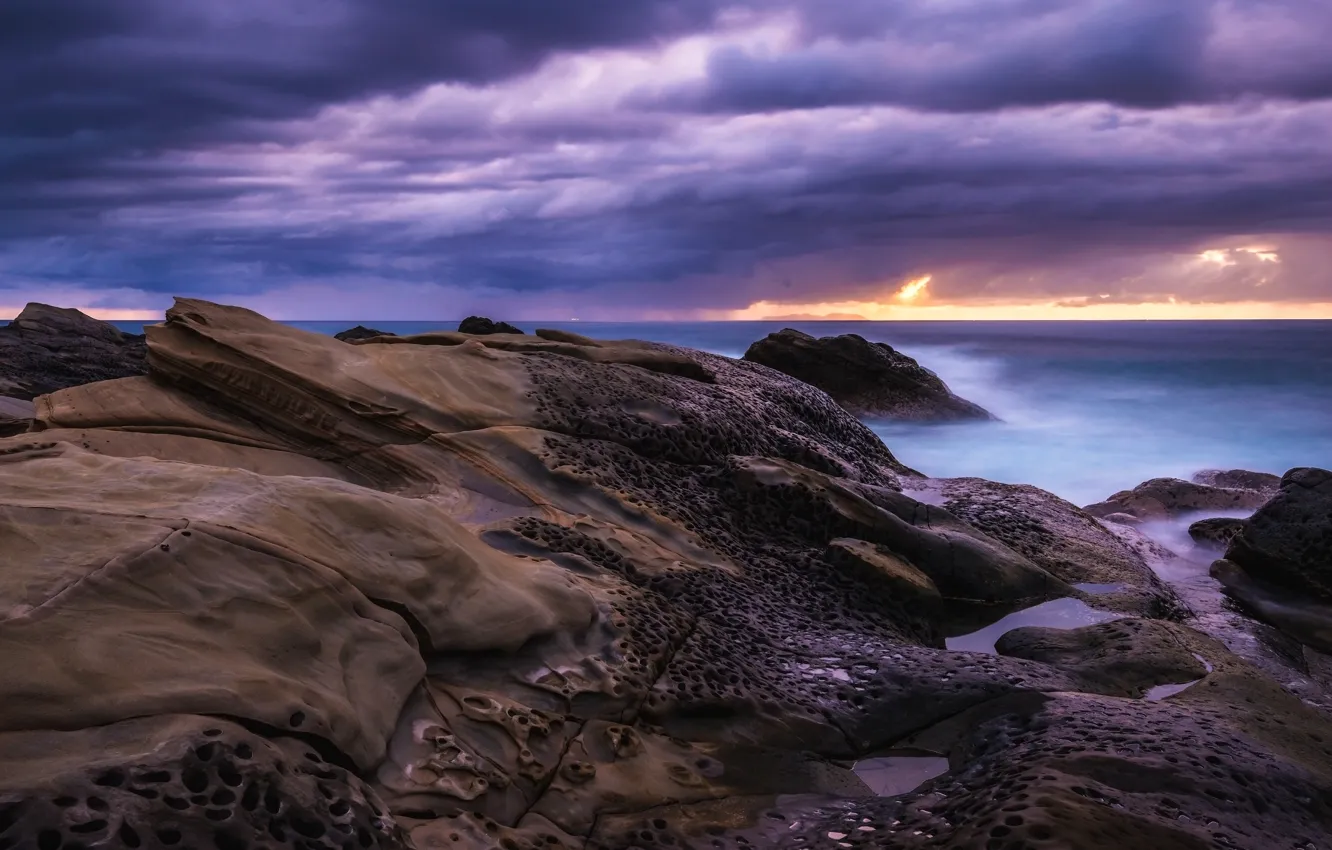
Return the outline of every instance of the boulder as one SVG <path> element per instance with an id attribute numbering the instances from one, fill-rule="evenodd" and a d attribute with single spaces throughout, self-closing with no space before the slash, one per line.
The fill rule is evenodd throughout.
<path id="1" fill-rule="evenodd" d="M 1220 550 L 1225 549 L 1233 537 L 1243 529 L 1245 520 L 1236 518 L 1213 518 L 1196 521 L 1188 527 L 1188 533 L 1195 543 L 1199 545 Z"/>
<path id="2" fill-rule="evenodd" d="M 458 331 L 465 334 L 476 335 L 510 334 L 515 335 L 523 335 L 524 331 L 506 322 L 496 322 L 486 317 L 470 316 L 462 321 L 459 326 Z"/>
<path id="3" fill-rule="evenodd" d="M 1314 468 L 1299 468 L 1288 472 L 1282 477 L 1280 491 L 1253 515 L 1230 541 L 1225 557 L 1255 580 L 1309 598 L 1332 603 L 1332 472 Z"/>
<path id="4" fill-rule="evenodd" d="M 916 421 L 989 420 L 995 418 L 982 408 L 953 394 L 939 377 L 885 343 L 872 343 L 855 334 L 818 338 L 793 329 L 784 329 L 752 344 L 743 356 L 745 360 L 775 369 L 825 391 L 851 413 L 860 416 Z"/>
<path id="5" fill-rule="evenodd" d="M 0 394 L 24 400 L 65 388 L 110 379 L 144 374 L 147 370 L 144 336 L 126 335 L 108 323 L 96 320 L 77 310 L 32 303 L 26 306 L 18 317 L 0 330 Z"/>
<path id="6" fill-rule="evenodd" d="M 394 334 L 360 325 L 354 327 L 340 332 L 334 335 L 335 339 L 346 342 L 361 340 L 372 339 L 385 336 L 394 336 Z"/>
<path id="7" fill-rule="evenodd" d="M 1084 510 L 1096 517 L 1109 517 L 1115 514 L 1126 514 L 1141 520 L 1163 520 L 1190 514 L 1222 510 L 1242 511 L 1256 509 L 1267 501 L 1269 494 L 1261 490 L 1244 488 L 1215 486 L 1172 478 L 1160 478 L 1147 481 L 1130 490 L 1117 492 L 1102 502 L 1086 506 Z"/>

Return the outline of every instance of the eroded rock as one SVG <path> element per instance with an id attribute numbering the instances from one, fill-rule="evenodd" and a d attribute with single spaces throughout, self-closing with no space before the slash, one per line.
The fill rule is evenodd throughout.
<path id="1" fill-rule="evenodd" d="M 939 377 L 910 358 L 884 343 L 872 343 L 855 334 L 819 338 L 791 329 L 785 329 L 752 344 L 743 356 L 745 360 L 767 366 L 824 390 L 848 410 L 858 415 L 916 421 L 985 420 L 995 418 L 982 408 L 953 394 Z"/>
<path id="2" fill-rule="evenodd" d="M 63 389 L 35 405 L 32 432 L 0 440 L 0 645 L 7 663 L 0 690 L 0 839 L 7 846 L 131 848 L 218 846 L 526 848 L 934 846 L 989 850 L 995 841 L 1112 848 L 1258 845 L 1272 835 L 1328 842 L 1329 722 L 1219 645 L 1183 626 L 1143 618 L 1179 615 L 1132 545 L 1076 508 L 1028 487 L 922 480 L 827 394 L 768 368 L 676 347 L 545 332 L 534 339 L 444 333 L 346 343 L 272 323 L 252 312 L 182 299 L 149 334 L 151 376 Z M 1001 641 L 1010 656 L 946 651 L 939 640 L 952 618 L 1069 596 L 1138 616 L 1074 634 L 1018 633 Z M 900 748 L 947 755 L 950 771 L 902 797 L 876 798 L 847 767 L 856 759 Z M 1134 697 L 1187 675 L 1202 681 L 1158 704 Z M 1079 592 L 1082 581 L 1124 584 L 1118 599 Z"/>
<path id="3" fill-rule="evenodd" d="M 1191 524 L 1188 529 L 1189 535 L 1194 542 L 1202 546 L 1219 550 L 1225 549 L 1231 540 L 1243 529 L 1245 520 L 1236 518 L 1211 518 L 1197 521 Z"/>

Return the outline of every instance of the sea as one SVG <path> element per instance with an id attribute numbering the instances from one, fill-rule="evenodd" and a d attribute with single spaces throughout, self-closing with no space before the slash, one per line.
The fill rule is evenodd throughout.
<path id="1" fill-rule="evenodd" d="M 1002 421 L 950 424 L 868 423 L 902 462 L 932 477 L 974 476 L 996 481 L 1036 485 L 1079 505 L 1093 503 L 1153 477 L 1187 477 L 1209 467 L 1282 473 L 1297 466 L 1332 467 L 1332 321 L 1071 322 L 732 322 L 672 323 L 513 322 L 522 329 L 559 328 L 602 339 L 642 339 L 676 344 L 740 358 L 750 343 L 787 326 L 818 336 L 854 333 L 872 341 L 888 343 L 938 374 L 955 393 L 987 408 Z M 457 328 L 457 321 L 415 322 L 288 322 L 295 327 L 330 335 L 360 323 L 398 334 Z M 144 323 L 117 322 L 126 332 L 141 332 Z"/>

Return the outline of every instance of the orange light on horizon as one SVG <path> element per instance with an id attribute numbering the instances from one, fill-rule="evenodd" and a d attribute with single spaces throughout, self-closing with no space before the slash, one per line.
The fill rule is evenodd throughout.
<path id="1" fill-rule="evenodd" d="M 901 321 L 1001 321 L 1084 320 L 1116 321 L 1151 320 L 1323 319 L 1332 319 L 1332 302 L 1296 303 L 1262 302 L 1196 303 L 1181 301 L 1172 296 L 1169 300 L 1137 303 L 1092 303 L 1085 305 L 1055 302 L 1041 303 L 932 304 L 865 302 L 782 303 L 761 301 L 718 317 L 727 320 L 809 321 L 828 320 Z"/>
<path id="2" fill-rule="evenodd" d="M 161 311 L 125 309 L 110 309 L 83 307 L 74 307 L 81 312 L 95 319 L 106 321 L 161 321 L 164 317 Z M 0 305 L 0 316 L 8 317 L 2 321 L 10 321 L 22 312 L 24 306 L 6 306 Z"/>

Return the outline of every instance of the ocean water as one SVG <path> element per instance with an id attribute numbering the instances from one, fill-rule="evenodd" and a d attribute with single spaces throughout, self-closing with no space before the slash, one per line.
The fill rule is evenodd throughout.
<path id="1" fill-rule="evenodd" d="M 998 481 L 1034 484 L 1079 504 L 1091 503 L 1156 476 L 1186 477 L 1204 468 L 1241 468 L 1280 473 L 1297 466 L 1332 467 L 1332 321 L 1251 321 L 1247 322 L 785 322 L 671 323 L 515 322 L 524 329 L 561 328 L 605 339 L 632 338 L 669 342 L 738 358 L 752 341 L 788 325 L 818 336 L 851 333 L 891 344 L 939 374 L 956 393 L 991 410 L 1002 422 L 936 425 L 870 424 L 901 461 L 931 476 L 976 476 Z M 364 323 L 397 334 L 456 328 L 456 321 Z M 290 322 L 296 327 L 331 334 L 359 323 L 351 322 Z M 142 323 L 116 323 L 127 331 L 140 332 Z"/>

